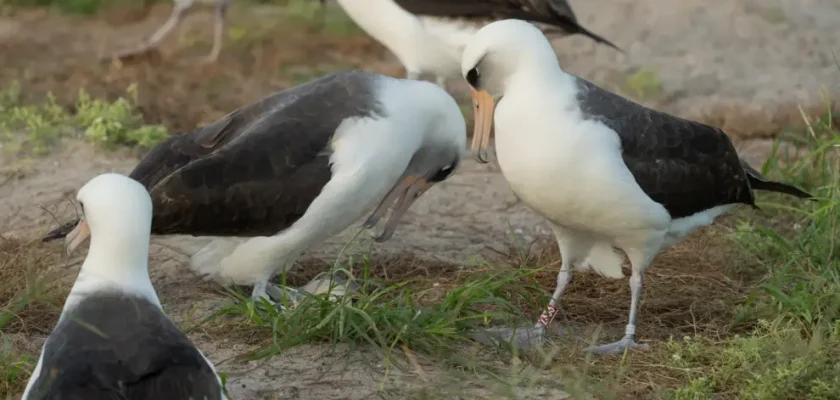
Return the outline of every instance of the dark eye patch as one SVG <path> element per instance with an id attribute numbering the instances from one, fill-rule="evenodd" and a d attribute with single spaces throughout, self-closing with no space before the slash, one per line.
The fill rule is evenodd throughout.
<path id="1" fill-rule="evenodd" d="M 451 164 L 443 167 L 434 174 L 429 180 L 432 182 L 440 182 L 448 178 L 452 174 L 455 169 L 455 165 Z"/>
<path id="2" fill-rule="evenodd" d="M 466 78 L 469 84 L 474 88 L 478 88 L 479 86 L 479 79 L 480 75 L 477 69 L 477 67 L 473 67 L 467 74 Z"/>

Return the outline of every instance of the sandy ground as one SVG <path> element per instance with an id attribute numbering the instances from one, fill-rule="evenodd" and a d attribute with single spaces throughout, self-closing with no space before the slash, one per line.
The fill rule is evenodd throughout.
<path id="1" fill-rule="evenodd" d="M 797 102 L 807 109 L 821 105 L 820 90 L 840 92 L 840 73 L 831 52 L 840 50 L 840 3 L 833 0 L 687 0 L 675 3 L 657 0 L 595 0 L 572 2 L 578 15 L 591 29 L 614 41 L 628 52 L 623 55 L 579 37 L 555 41 L 562 67 L 604 86 L 632 94 L 628 79 L 641 70 L 651 70 L 662 87 L 637 99 L 655 107 L 722 126 L 732 133 L 748 159 L 758 167 L 771 146 L 767 136 L 798 117 Z M 126 46 L 151 31 L 168 15 L 168 6 L 156 7 L 145 22 L 116 27 L 100 21 L 81 21 L 38 12 L 0 18 L 0 84 L 21 80 L 27 93 L 55 92 L 60 99 L 72 98 L 80 86 L 98 95 L 113 96 L 132 82 L 139 82 L 144 115 L 179 131 L 216 118 L 241 105 L 290 84 L 289 78 L 276 73 L 290 63 L 335 63 L 398 75 L 403 73 L 383 49 L 366 37 L 333 38 L 299 33 L 283 38 L 257 38 L 245 45 L 227 44 L 218 65 L 205 67 L 183 66 L 169 62 L 118 69 L 92 61 L 97 54 Z M 454 177 L 434 188 L 414 204 L 391 241 L 375 247 L 377 254 L 415 255 L 468 267 L 482 259 L 499 260 L 499 253 L 511 253 L 514 232 L 518 243 L 528 243 L 550 232 L 539 217 L 516 201 L 494 163 L 480 166 L 468 158 Z M 89 178 L 106 171 L 128 173 L 137 161 L 136 154 L 96 150 L 83 143 L 70 141 L 49 157 L 27 162 L 4 156 L 0 160 L 0 223 L 4 235 L 34 239 L 56 225 L 53 213 L 63 221 L 75 212 L 68 200 Z M 235 398 L 372 399 L 382 378 L 393 388 L 412 386 L 416 378 L 407 373 L 385 377 L 382 366 L 357 366 L 352 356 L 328 354 L 325 346 L 305 345 L 261 363 L 220 366 L 223 371 L 255 370 L 231 378 L 229 388 Z M 221 300 L 210 283 L 195 284 L 195 276 L 182 263 L 187 259 L 167 246 L 189 254 L 208 240 L 180 237 L 154 241 L 152 267 L 153 280 L 168 311 L 178 322 L 193 308 L 209 309 Z M 209 30 L 210 14 L 198 12 L 185 23 L 178 38 L 163 46 L 167 61 L 185 57 L 182 53 L 204 54 L 208 47 L 195 32 Z M 243 344 L 199 334 L 193 338 L 215 362 L 241 352 Z M 314 249 L 306 257 L 330 261 L 353 233 L 352 229 Z M 240 25 L 254 15 L 253 9 L 233 12 Z M 521 399 L 537 394 L 523 391 Z"/>

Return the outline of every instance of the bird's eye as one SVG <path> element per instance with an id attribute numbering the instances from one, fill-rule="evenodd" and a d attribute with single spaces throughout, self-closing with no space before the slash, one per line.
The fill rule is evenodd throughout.
<path id="1" fill-rule="evenodd" d="M 478 71 L 477 67 L 473 67 L 467 74 L 466 78 L 468 82 L 473 88 L 477 88 L 478 86 L 480 75 L 479 71 Z"/>
<path id="2" fill-rule="evenodd" d="M 448 178 L 454 170 L 454 165 L 449 164 L 443 167 L 429 180 L 432 182 L 440 182 Z"/>

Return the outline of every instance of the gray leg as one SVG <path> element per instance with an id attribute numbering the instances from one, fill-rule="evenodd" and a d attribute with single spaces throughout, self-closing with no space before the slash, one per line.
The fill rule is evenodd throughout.
<path id="1" fill-rule="evenodd" d="M 266 279 L 265 281 L 261 281 L 257 283 L 253 286 L 252 294 L 251 298 L 256 302 L 261 302 L 263 298 L 268 301 L 270 304 L 275 305 L 274 301 L 267 295 L 267 290 L 268 283 Z"/>
<path id="2" fill-rule="evenodd" d="M 559 311 L 559 307 L 557 305 L 561 297 L 571 280 L 572 276 L 570 264 L 564 261 L 562 264 L 556 280 L 557 285 L 550 299 L 548 306 L 541 314 L 534 328 L 547 327 Z"/>
<path id="3" fill-rule="evenodd" d="M 625 336 L 617 342 L 594 347 L 587 348 L 586 351 L 602 354 L 621 354 L 627 349 L 636 349 L 645 351 L 649 349 L 649 346 L 645 344 L 637 344 L 635 341 L 635 335 L 636 323 L 643 282 L 643 275 L 645 270 L 652 261 L 659 246 L 652 250 L 650 249 L 644 252 L 632 251 L 628 251 L 627 253 L 632 265 L 632 273 L 629 281 L 631 292 L 631 301 L 628 322 L 625 331 Z"/>
<path id="4" fill-rule="evenodd" d="M 567 230 L 559 226 L 552 224 L 552 230 L 554 231 L 558 244 L 562 260 L 562 265 L 557 277 L 557 285 L 554 291 L 547 307 L 541 314 L 535 326 L 536 327 L 547 327 L 559 311 L 558 304 L 562 295 L 565 291 L 572 278 L 572 272 L 573 266 L 585 259 L 593 245 L 592 240 L 586 235 L 580 233 Z"/>
<path id="5" fill-rule="evenodd" d="M 228 3 L 226 0 L 217 0 L 215 12 L 214 37 L 213 46 L 210 53 L 202 60 L 202 63 L 213 63 L 218 59 L 222 46 L 225 27 L 225 20 Z"/>
<path id="6" fill-rule="evenodd" d="M 173 10 L 166 22 L 161 26 L 137 49 L 124 51 L 115 54 L 115 57 L 119 58 L 141 53 L 158 46 L 160 42 L 174 30 L 181 22 L 185 13 L 190 7 L 192 3 L 184 4 L 177 1 L 173 7 Z"/>
<path id="7" fill-rule="evenodd" d="M 534 347 L 542 343 L 545 337 L 546 328 L 559 310 L 558 304 L 561 297 L 571 280 L 571 272 L 574 265 L 584 259 L 593 245 L 592 239 L 587 235 L 572 231 L 552 224 L 553 229 L 559 246 L 562 259 L 562 264 L 557 279 L 557 285 L 552 295 L 546 310 L 542 312 L 536 324 L 529 329 L 495 328 L 469 334 L 474 339 L 484 344 L 498 343 L 499 341 L 516 343 L 517 347 L 524 348 Z"/>

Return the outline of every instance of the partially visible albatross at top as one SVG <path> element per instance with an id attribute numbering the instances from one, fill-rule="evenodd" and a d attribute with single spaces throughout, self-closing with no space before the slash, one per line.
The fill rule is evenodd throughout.
<path id="1" fill-rule="evenodd" d="M 720 129 L 646 108 L 561 70 L 556 56 L 542 32 L 528 22 L 507 19 L 484 26 L 471 40 L 463 55 L 462 72 L 472 89 L 475 108 L 475 130 L 472 148 L 479 162 L 487 162 L 485 150 L 489 143 L 490 129 L 495 124 L 497 157 L 502 173 L 517 196 L 551 223 L 563 261 L 548 308 L 534 328 L 539 339 L 557 311 L 557 303 L 570 281 L 572 268 L 591 268 L 605 276 L 622 278 L 622 259 L 613 251 L 616 247 L 625 253 L 631 263 L 631 304 L 625 336 L 617 342 L 588 349 L 598 353 L 617 353 L 629 348 L 646 348 L 635 342 L 637 316 L 644 272 L 661 249 L 674 244 L 699 227 L 713 223 L 714 218 L 738 204 L 755 206 L 753 190 L 768 190 L 808 199 L 812 196 L 790 185 L 769 181 L 740 159 L 729 137 Z"/>
<path id="2" fill-rule="evenodd" d="M 228 254 L 207 247 L 192 257 L 193 268 L 223 282 L 254 286 L 253 298 L 266 297 L 267 281 L 295 261 L 305 250 L 340 232 L 375 208 L 364 226 L 373 227 L 394 207 L 377 241 L 389 240 L 409 206 L 432 186 L 452 176 L 466 147 L 466 123 L 456 102 L 446 91 L 430 82 L 400 79 L 361 71 L 343 71 L 277 93 L 235 111 L 216 122 L 188 134 L 173 136 L 146 155 L 129 175 L 147 187 L 155 205 L 152 232 L 157 235 L 176 234 L 251 237 Z M 54 230 L 44 240 L 64 237 L 75 221 Z M 84 240 L 85 236 L 66 237 L 70 251 Z"/>
<path id="3" fill-rule="evenodd" d="M 71 235 L 86 233 L 91 237 L 90 249 L 68 296 L 57 324 L 44 344 L 37 364 L 21 400 L 60 399 L 183 399 L 226 400 L 222 385 L 213 365 L 191 342 L 164 313 L 148 272 L 148 254 L 152 216 L 152 202 L 147 191 L 141 184 L 123 175 L 107 173 L 93 178 L 79 190 L 77 197 L 83 207 L 84 221 Z"/>
<path id="4" fill-rule="evenodd" d="M 543 25 L 549 34 L 582 34 L 600 43 L 619 49 L 611 42 L 581 26 L 567 0 L 336 0 L 346 13 L 364 30 L 394 54 L 405 67 L 408 79 L 417 79 L 424 73 L 434 74 L 439 85 L 443 86 L 447 77 L 460 77 L 460 62 L 463 50 L 472 35 L 484 24 L 500 18 L 513 18 L 531 21 Z"/>

